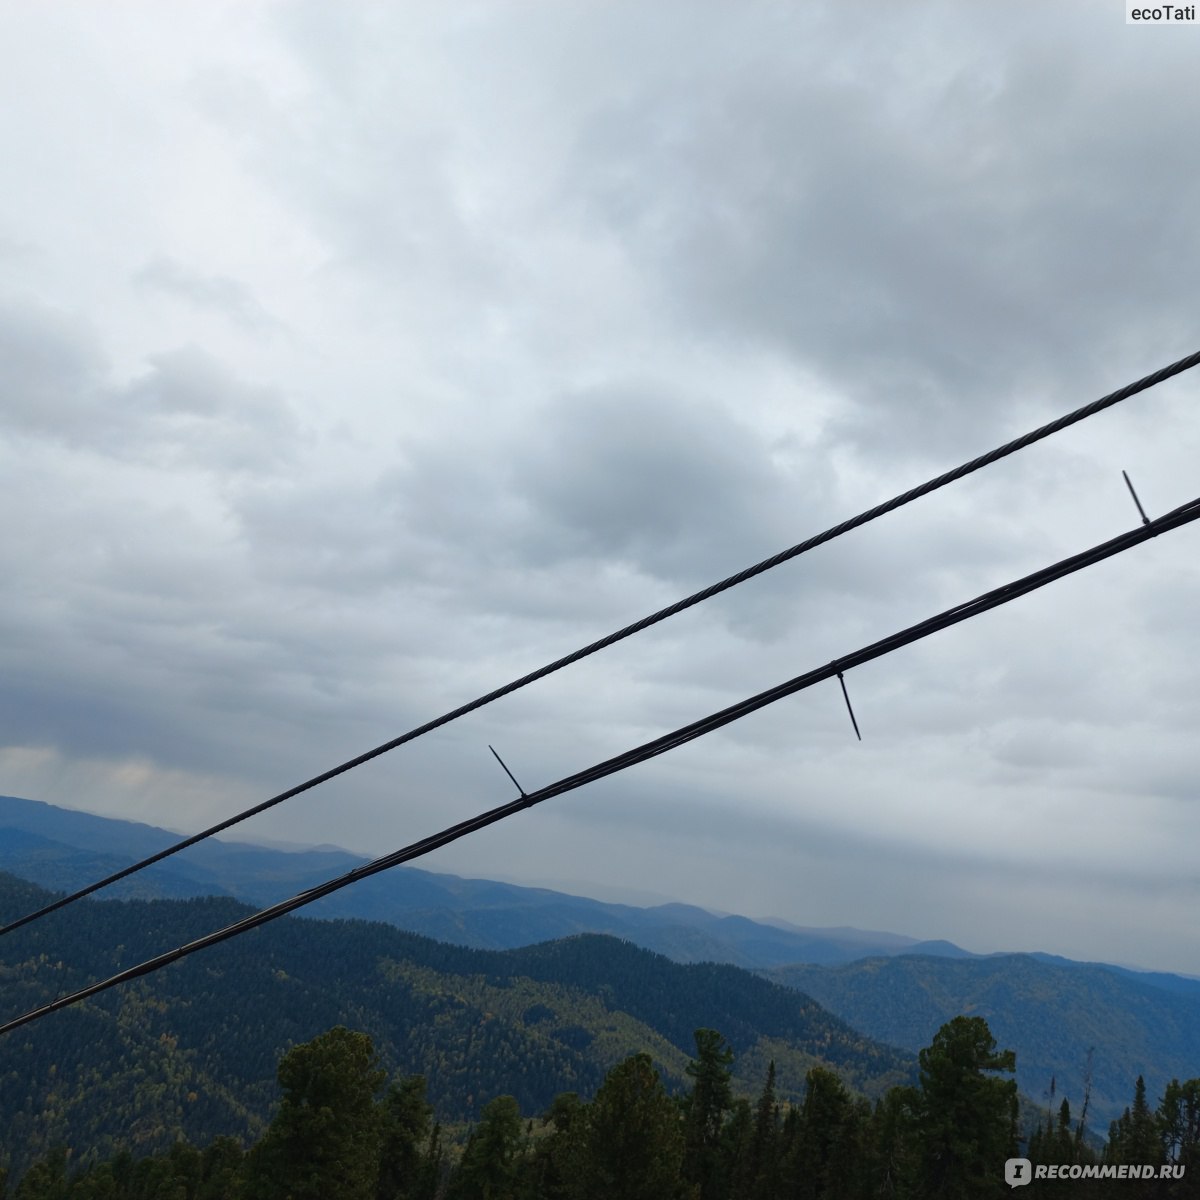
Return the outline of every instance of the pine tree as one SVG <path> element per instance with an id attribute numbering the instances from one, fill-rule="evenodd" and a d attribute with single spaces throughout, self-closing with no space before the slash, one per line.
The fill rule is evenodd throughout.
<path id="1" fill-rule="evenodd" d="M 1157 1126 L 1148 1104 L 1144 1079 L 1140 1074 L 1136 1080 L 1134 1102 L 1132 1107 L 1128 1138 L 1125 1145 L 1126 1161 L 1132 1163 L 1149 1163 L 1158 1164 L 1162 1158 L 1162 1149 Z"/>
<path id="2" fill-rule="evenodd" d="M 862 1194 L 873 1197 L 897 1198 L 920 1195 L 916 1182 L 920 1172 L 918 1125 L 922 1095 L 915 1087 L 899 1086 L 890 1089 L 877 1103 L 867 1123 L 864 1140 L 863 1170 L 865 1182 Z"/>
<path id="3" fill-rule="evenodd" d="M 732 1107 L 721 1128 L 717 1149 L 717 1163 L 718 1193 L 722 1200 L 740 1200 L 747 1167 L 747 1159 L 753 1138 L 755 1114 L 746 1098 L 738 1097 L 733 1102 Z"/>
<path id="4" fill-rule="evenodd" d="M 479 1125 L 470 1136 L 460 1164 L 451 1179 L 447 1194 L 448 1200 L 514 1200 L 524 1144 L 523 1123 L 517 1101 L 511 1096 L 499 1096 L 484 1108 Z"/>
<path id="5" fill-rule="evenodd" d="M 738 1200 L 771 1200 L 777 1194 L 779 1183 L 779 1108 L 776 1096 L 776 1067 L 773 1058 L 769 1063 L 767 1077 L 756 1106 L 750 1136 L 739 1166 L 735 1195 Z"/>
<path id="6" fill-rule="evenodd" d="M 794 1121 L 787 1150 L 789 1194 L 799 1200 L 822 1200 L 848 1195 L 854 1174 L 864 1170 L 861 1126 L 865 1121 L 846 1088 L 833 1072 L 824 1067 L 814 1067 L 807 1072 L 805 1099 Z"/>
<path id="7" fill-rule="evenodd" d="M 1060 1107 L 1056 1125 L 1053 1130 L 1050 1144 L 1052 1148 L 1053 1161 L 1063 1164 L 1068 1164 L 1074 1162 L 1091 1161 L 1092 1156 L 1090 1150 L 1076 1137 L 1072 1127 L 1072 1116 L 1069 1100 L 1064 1098 Z"/>
<path id="8" fill-rule="evenodd" d="M 681 1195 L 681 1174 L 683 1142 L 678 1109 L 668 1096 L 648 1054 L 635 1054 L 611 1070 L 586 1113 L 580 1149 L 579 1169 L 571 1200 L 670 1200 Z"/>
<path id="9" fill-rule="evenodd" d="M 1174 1078 L 1167 1086 L 1157 1114 L 1160 1135 L 1167 1159 L 1173 1163 L 1186 1165 L 1185 1176 L 1200 1172 L 1200 1079 L 1191 1079 L 1182 1084 Z"/>
<path id="10" fill-rule="evenodd" d="M 1180 1200 L 1193 1200 L 1200 1195 L 1200 1079 L 1191 1079 L 1181 1084 L 1173 1079 L 1167 1087 L 1156 1115 L 1156 1119 L 1166 1160 L 1184 1171 L 1183 1179 L 1172 1182 L 1165 1194 Z"/>
<path id="11" fill-rule="evenodd" d="M 295 1047 L 281 1058 L 277 1076 L 283 1091 L 281 1105 L 265 1136 L 249 1155 L 247 1190 L 248 1200 L 356 1200 L 376 1200 L 380 1158 L 381 1126 L 375 1096 L 384 1080 L 369 1036 L 338 1026 L 307 1043 Z"/>
<path id="12" fill-rule="evenodd" d="M 699 1200 L 720 1200 L 727 1189 L 723 1185 L 719 1148 L 723 1123 L 733 1104 L 730 1065 L 734 1057 L 719 1033 L 710 1029 L 697 1029 L 695 1033 L 696 1057 L 687 1066 L 687 1073 L 694 1080 L 693 1089 L 686 1103 L 684 1177 L 699 1187 Z"/>
<path id="13" fill-rule="evenodd" d="M 1136 1081 L 1133 1106 L 1125 1109 L 1121 1117 L 1112 1125 L 1108 1144 L 1105 1149 L 1104 1161 L 1119 1164 L 1160 1164 L 1164 1159 L 1163 1142 L 1160 1135 L 1160 1123 L 1149 1109 L 1144 1079 L 1140 1074 Z"/>
<path id="14" fill-rule="evenodd" d="M 429 1139 L 432 1108 L 426 1098 L 426 1082 L 423 1076 L 413 1076 L 391 1084 L 382 1102 L 380 1115 L 381 1145 L 377 1200 L 431 1200 L 433 1192 L 425 1151 Z"/>
<path id="15" fill-rule="evenodd" d="M 941 1028 L 930 1046 L 920 1052 L 920 1100 L 917 1115 L 921 1194 L 952 1200 L 976 1200 L 1008 1194 L 1003 1179 L 1003 1163 L 1016 1152 L 1017 1091 L 1015 1081 L 1000 1079 L 984 1072 L 1015 1071 L 1015 1054 L 1011 1051 L 997 1052 L 994 1038 L 983 1018 L 958 1016 Z"/>
<path id="16" fill-rule="evenodd" d="M 583 1132 L 586 1127 L 587 1110 L 575 1092 L 558 1094 L 542 1120 L 553 1129 L 536 1143 L 528 1163 L 526 1189 L 539 1200 L 569 1200 L 579 1173 Z"/>

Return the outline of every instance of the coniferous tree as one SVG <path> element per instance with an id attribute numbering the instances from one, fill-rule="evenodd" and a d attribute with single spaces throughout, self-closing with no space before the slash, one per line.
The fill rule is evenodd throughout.
<path id="1" fill-rule="evenodd" d="M 189 1200 L 196 1195 L 202 1177 L 203 1167 L 203 1160 L 201 1152 L 183 1140 L 177 1140 L 173 1145 L 165 1160 L 172 1182 L 173 1189 L 177 1191 L 182 1188 L 184 1192 L 184 1200 Z"/>
<path id="2" fill-rule="evenodd" d="M 698 1200 L 722 1200 L 723 1184 L 719 1149 L 723 1122 L 733 1106 L 730 1065 L 734 1056 L 717 1031 L 703 1028 L 695 1030 L 696 1057 L 687 1066 L 687 1073 L 694 1081 L 692 1091 L 686 1102 L 684 1173 L 686 1179 L 698 1187 Z"/>
<path id="3" fill-rule="evenodd" d="M 380 1123 L 381 1135 L 380 1159 L 377 1200 L 431 1200 L 436 1177 L 432 1178 L 425 1155 L 430 1136 L 430 1123 L 433 1109 L 426 1099 L 426 1082 L 423 1076 L 413 1076 L 390 1085 L 381 1105 Z"/>
<path id="4" fill-rule="evenodd" d="M 1110 1123 L 1108 1136 L 1103 1153 L 1103 1162 L 1108 1163 L 1119 1163 L 1124 1161 L 1124 1149 L 1128 1134 L 1131 1116 L 1129 1107 L 1126 1107 L 1120 1118 Z"/>
<path id="5" fill-rule="evenodd" d="M 69 1186 L 67 1172 L 68 1148 L 61 1146 L 53 1148 L 33 1164 L 20 1181 L 15 1194 L 15 1200 L 66 1200 Z"/>
<path id="6" fill-rule="evenodd" d="M 787 1163 L 788 1194 L 796 1200 L 823 1200 L 847 1195 L 856 1182 L 856 1173 L 865 1171 L 862 1127 L 868 1118 L 861 1112 L 840 1079 L 828 1068 L 814 1067 L 807 1072 L 805 1099 L 793 1122 L 786 1151 Z"/>
<path id="7" fill-rule="evenodd" d="M 746 1161 L 753 1138 L 755 1114 L 746 1098 L 738 1097 L 733 1100 L 731 1109 L 721 1128 L 718 1142 L 716 1160 L 716 1193 L 723 1200 L 737 1200 L 747 1168 Z"/>
<path id="8" fill-rule="evenodd" d="M 417 1193 L 423 1199 L 426 1193 L 431 1197 L 441 1198 L 444 1192 L 444 1183 L 448 1174 L 447 1155 L 442 1143 L 440 1122 L 435 1121 L 432 1126 L 425 1153 L 421 1178 L 422 1182 Z"/>
<path id="9" fill-rule="evenodd" d="M 516 1191 L 524 1139 L 522 1117 L 516 1101 L 512 1096 L 501 1096 L 493 1100 L 484 1108 L 479 1125 L 469 1137 L 460 1165 L 451 1178 L 447 1194 L 448 1200 L 513 1200 Z"/>
<path id="10" fill-rule="evenodd" d="M 201 1165 L 200 1182 L 195 1194 L 195 1200 L 230 1200 L 237 1196 L 246 1155 L 241 1144 L 233 1137 L 220 1136 L 201 1151 Z"/>
<path id="11" fill-rule="evenodd" d="M 569 1200 L 579 1174 L 582 1138 L 587 1119 L 587 1109 L 575 1092 L 558 1095 L 542 1119 L 553 1129 L 536 1143 L 528 1161 L 526 1173 L 526 1190 L 538 1200 Z"/>
<path id="12" fill-rule="evenodd" d="M 1067 1162 L 1074 1161 L 1076 1151 L 1081 1148 L 1073 1130 L 1071 1126 L 1072 1116 L 1069 1100 L 1064 1097 L 1060 1107 L 1056 1126 L 1053 1132 L 1056 1153 L 1063 1156 L 1060 1161 Z"/>
<path id="13" fill-rule="evenodd" d="M 281 1058 L 277 1076 L 284 1093 L 279 1110 L 265 1135 L 249 1156 L 247 1190 L 249 1200 L 356 1200 L 376 1200 L 380 1161 L 381 1127 L 375 1096 L 384 1080 L 369 1036 L 337 1026 L 307 1043 L 295 1047 Z"/>
<path id="14" fill-rule="evenodd" d="M 1191 1079 L 1182 1084 L 1173 1078 L 1165 1091 L 1156 1116 L 1167 1161 L 1185 1166 L 1185 1177 L 1200 1173 L 1200 1079 Z"/>
<path id="15" fill-rule="evenodd" d="M 1163 1161 L 1164 1154 L 1160 1131 L 1160 1124 L 1150 1110 L 1147 1099 L 1144 1078 L 1139 1075 L 1136 1081 L 1133 1106 L 1126 1108 L 1119 1119 L 1111 1124 L 1109 1139 L 1104 1151 L 1104 1162 L 1116 1164 L 1157 1164 Z"/>
<path id="16" fill-rule="evenodd" d="M 1008 1194 L 1003 1178 L 1003 1163 L 1016 1152 L 1017 1088 L 1014 1080 L 1004 1080 L 986 1072 L 1014 1072 L 1016 1055 L 1011 1051 L 997 1052 L 992 1034 L 983 1018 L 959 1016 L 940 1028 L 930 1047 L 920 1051 L 920 1092 L 916 1115 L 920 1195 L 948 1200 L 976 1200 Z"/>
<path id="17" fill-rule="evenodd" d="M 1196 1200 L 1200 1195 L 1200 1079 L 1191 1079 L 1181 1084 L 1178 1080 L 1173 1079 L 1168 1085 L 1156 1114 L 1156 1118 L 1165 1160 L 1177 1169 L 1183 1168 L 1183 1178 L 1171 1182 L 1164 1190 L 1164 1194 L 1175 1200 Z"/>
<path id="18" fill-rule="evenodd" d="M 1162 1147 L 1159 1137 L 1159 1131 L 1148 1103 L 1144 1078 L 1139 1074 L 1135 1086 L 1135 1093 L 1128 1133 L 1123 1149 L 1125 1156 L 1124 1161 L 1131 1163 L 1149 1163 L 1158 1164 L 1162 1159 Z"/>
<path id="19" fill-rule="evenodd" d="M 636 1054 L 611 1069 L 582 1121 L 578 1176 L 571 1191 L 571 1200 L 671 1200 L 682 1196 L 683 1137 L 678 1109 L 668 1096 L 648 1054 Z"/>
<path id="20" fill-rule="evenodd" d="M 920 1150 L 918 1140 L 918 1124 L 920 1108 L 920 1092 L 914 1087 L 898 1087 L 890 1089 L 877 1105 L 872 1122 L 872 1161 L 875 1172 L 875 1194 L 884 1197 L 906 1197 L 914 1192 L 920 1169 Z"/>
<path id="21" fill-rule="evenodd" d="M 773 1058 L 769 1063 L 767 1077 L 755 1109 L 753 1124 L 748 1143 L 739 1165 L 735 1194 L 736 1200 L 773 1200 L 779 1186 L 779 1107 L 776 1096 L 776 1068 Z"/>

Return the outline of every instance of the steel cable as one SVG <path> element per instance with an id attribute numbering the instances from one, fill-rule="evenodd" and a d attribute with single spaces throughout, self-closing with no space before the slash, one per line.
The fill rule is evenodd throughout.
<path id="1" fill-rule="evenodd" d="M 1052 435 L 1099 412 L 1200 364 L 1200 350 L 1132 383 L 901 494 L 697 592 L 422 725 L 311 778 L 229 818 L 1 927 L 0 936 L 60 909 L 351 770 L 662 621 L 761 574 Z"/>
<path id="2" fill-rule="evenodd" d="M 204 936 L 24 1014 L 0 1026 L 1 1035 L 123 983 L 150 974 L 197 951 L 245 933 L 373 875 L 418 858 L 543 801 L 577 789 L 665 753 L 823 681 L 1011 601 L 1059 579 L 1200 518 L 1199 497 L 1153 521 L 946 610 L 934 616 L 623 753 L 406 846 Z"/>

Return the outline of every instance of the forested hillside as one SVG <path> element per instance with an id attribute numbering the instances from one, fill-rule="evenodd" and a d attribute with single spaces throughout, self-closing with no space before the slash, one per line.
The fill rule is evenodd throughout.
<path id="1" fill-rule="evenodd" d="M 260 1134 L 277 1097 L 274 1067 L 286 1049 L 340 1023 L 368 1032 L 388 1073 L 422 1074 L 441 1120 L 474 1120 L 493 1096 L 511 1093 L 524 1112 L 540 1112 L 563 1089 L 591 1096 L 611 1067 L 633 1052 L 650 1052 L 669 1090 L 682 1089 L 695 1028 L 722 1029 L 738 1056 L 736 1084 L 746 1092 L 759 1086 L 771 1058 L 777 1063 L 780 1096 L 799 1097 L 807 1069 L 820 1063 L 834 1067 L 849 1085 L 871 1096 L 912 1077 L 913 1057 L 863 1038 L 808 998 L 733 967 L 680 965 L 615 939 L 591 936 L 504 954 L 441 944 L 378 923 L 284 919 L 0 1038 L 0 1125 L 10 1154 L 23 1159 L 61 1141 L 109 1153 L 125 1141 L 144 1152 L 164 1148 L 178 1135 L 200 1143 L 222 1133 L 245 1139 Z M 205 898 L 180 901 L 86 901 L 0 938 L 0 1007 L 10 1017 L 225 924 L 250 911 L 230 899 Z M 48 895 L 13 877 L 0 877 L 0 921 L 8 921 L 45 901 Z"/>
<path id="2" fill-rule="evenodd" d="M 1037 1101 L 1046 1098 L 1053 1079 L 1057 1096 L 1080 1104 L 1089 1070 L 1091 1111 L 1103 1127 L 1129 1104 L 1129 1081 L 1142 1075 L 1153 1097 L 1160 1096 L 1171 1077 L 1186 1078 L 1200 1073 L 1200 997 L 1193 992 L 1172 991 L 1128 973 L 1078 963 L 1058 964 L 1022 954 L 956 960 L 915 956 L 868 960 L 833 968 L 798 965 L 763 972 L 765 976 L 811 996 L 866 1035 L 916 1052 L 944 1022 L 961 1013 L 985 1016 L 1001 1044 L 1018 1049 L 1017 1081 L 1022 1091 Z"/>
<path id="3" fill-rule="evenodd" d="M 1066 1104 L 1020 1131 L 1012 1051 L 998 1049 L 985 1020 L 960 1016 L 947 1023 L 920 1054 L 918 1083 L 892 1088 L 874 1104 L 853 1095 L 828 1067 L 810 1068 L 800 1102 L 780 1100 L 772 1061 L 756 1098 L 736 1094 L 732 1050 L 717 1030 L 696 1029 L 685 1089 L 672 1097 L 648 1053 L 631 1054 L 609 1070 L 593 1098 L 561 1092 L 543 1113 L 524 1113 L 513 1095 L 495 1096 L 466 1136 L 448 1137 L 428 1104 L 421 1076 L 387 1078 L 368 1035 L 338 1026 L 285 1053 L 277 1071 L 282 1097 L 268 1127 L 247 1151 L 240 1140 L 221 1136 L 200 1148 L 181 1140 L 159 1155 L 137 1156 L 125 1148 L 106 1160 L 61 1144 L 32 1163 L 16 1187 L 17 1200 L 496 1200 L 998 1200 L 1018 1178 L 1033 1197 L 1063 1200 L 1194 1200 L 1200 1155 L 1200 1079 L 1172 1085 L 1157 1111 L 1150 1110 L 1141 1078 L 1135 1084 L 1133 1102 L 1098 1156 Z"/>

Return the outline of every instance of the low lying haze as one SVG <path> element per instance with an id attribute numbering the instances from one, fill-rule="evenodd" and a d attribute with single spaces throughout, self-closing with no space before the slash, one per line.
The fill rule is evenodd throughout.
<path id="1" fill-rule="evenodd" d="M 0 473 L 0 792 L 187 831 L 202 828 L 1196 349 L 1198 28 L 1130 27 L 1116 4 L 297 3 L 40 3 L 0 2 Z M 668 898 L 809 925 L 855 925 L 951 939 L 973 950 L 1032 949 L 1200 974 L 1196 832 L 1200 767 L 1200 528 L 1191 525 L 847 675 L 864 741 L 856 741 L 834 680 L 641 767 L 551 802 L 421 861 L 426 868 L 629 898 Z M 1200 371 L 1187 374 L 242 826 L 235 836 L 385 852 L 513 796 L 489 742 L 530 791 L 1140 523 L 1120 473 L 1127 469 L 1152 516 L 1200 495 Z"/>

